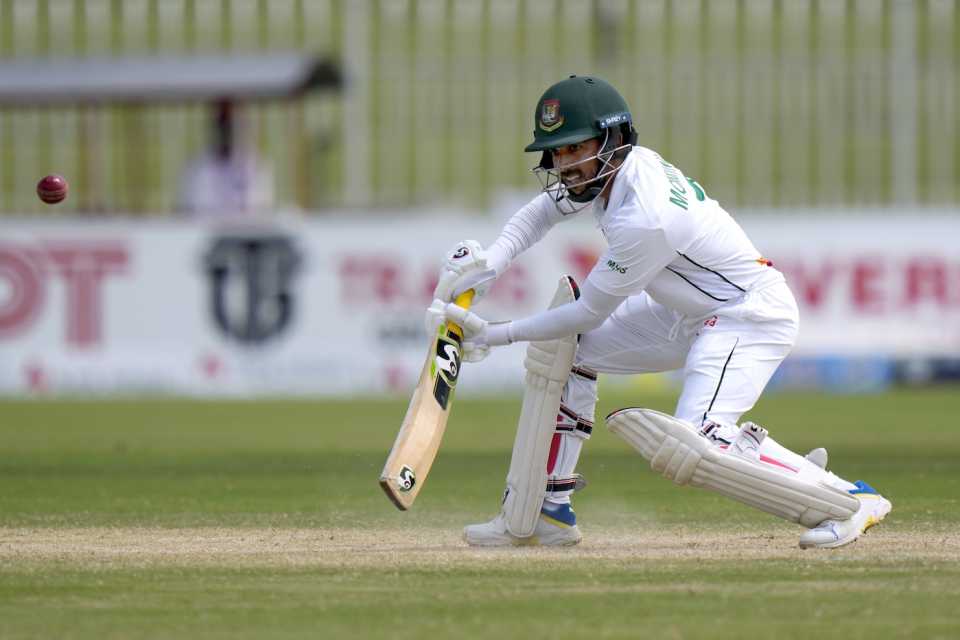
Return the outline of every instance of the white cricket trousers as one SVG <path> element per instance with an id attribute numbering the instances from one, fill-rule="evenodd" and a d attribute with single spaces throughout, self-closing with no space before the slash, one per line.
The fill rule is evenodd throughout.
<path id="1" fill-rule="evenodd" d="M 720 435 L 729 440 L 735 435 L 740 417 L 752 408 L 776 369 L 795 344 L 799 324 L 797 304 L 785 282 L 777 282 L 749 292 L 705 317 L 690 318 L 664 307 L 645 293 L 627 298 L 600 327 L 581 336 L 573 371 L 564 389 L 562 405 L 548 467 L 549 485 L 547 497 L 552 501 L 567 502 L 572 491 L 566 479 L 572 478 L 582 446 L 592 430 L 597 394 L 596 372 L 615 374 L 638 374 L 683 369 L 683 386 L 674 415 L 698 427 L 710 421 L 720 425 Z M 571 428 L 573 424 L 590 424 L 591 430 Z M 797 455 L 784 449 L 783 455 L 793 457 Z"/>

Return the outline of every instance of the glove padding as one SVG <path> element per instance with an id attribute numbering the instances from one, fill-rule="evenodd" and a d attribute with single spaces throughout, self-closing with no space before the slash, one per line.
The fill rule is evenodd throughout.
<path id="1" fill-rule="evenodd" d="M 492 285 L 498 275 L 496 269 L 488 263 L 487 253 L 479 243 L 473 240 L 466 240 L 458 243 L 447 253 L 433 297 L 450 303 L 458 296 L 471 288 L 475 291 L 474 304 L 482 298 Z"/>
<path id="2" fill-rule="evenodd" d="M 509 344 L 508 334 L 505 324 L 497 323 L 493 325 L 476 314 L 453 303 L 448 303 L 436 298 L 427 310 L 428 334 L 433 335 L 444 322 L 452 322 L 463 329 L 462 360 L 466 362 L 478 362 L 482 360 L 489 354 L 491 347 Z M 491 327 L 495 328 L 493 332 L 489 331 Z"/>

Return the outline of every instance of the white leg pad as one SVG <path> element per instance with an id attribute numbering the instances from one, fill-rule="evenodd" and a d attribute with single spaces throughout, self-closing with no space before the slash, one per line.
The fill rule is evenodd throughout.
<path id="1" fill-rule="evenodd" d="M 800 478 L 798 474 L 759 460 L 748 459 L 729 452 L 710 442 L 687 423 L 657 411 L 632 408 L 614 412 L 607 417 L 608 428 L 633 446 L 651 464 L 651 468 L 680 485 L 688 484 L 708 489 L 776 516 L 813 528 L 826 519 L 849 519 L 859 508 L 859 501 L 848 493 L 822 483 Z"/>
<path id="2" fill-rule="evenodd" d="M 534 533 L 547 487 L 547 462 L 560 406 L 562 391 L 572 368 L 577 345 L 576 335 L 560 339 L 529 343 L 524 364 L 526 369 L 525 390 L 507 481 L 503 504 L 503 512 L 507 530 L 516 537 L 527 537 Z M 579 295 L 572 277 L 563 276 L 550 308 L 571 302 Z"/>

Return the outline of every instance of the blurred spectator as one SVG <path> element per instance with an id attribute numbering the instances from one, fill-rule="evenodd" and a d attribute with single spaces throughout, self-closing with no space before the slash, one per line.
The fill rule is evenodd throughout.
<path id="1" fill-rule="evenodd" d="M 211 129 L 211 144 L 209 148 L 185 167 L 180 177 L 177 204 L 179 210 L 186 214 L 199 219 L 217 219 L 255 215 L 269 212 L 274 205 L 274 191 L 272 168 L 257 157 L 254 151 L 245 145 L 239 118 L 235 116 L 233 105 L 228 101 L 221 101 L 215 104 Z"/>

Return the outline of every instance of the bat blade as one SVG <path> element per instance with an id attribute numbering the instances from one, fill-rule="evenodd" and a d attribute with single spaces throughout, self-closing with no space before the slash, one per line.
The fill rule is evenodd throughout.
<path id="1" fill-rule="evenodd" d="M 380 485 L 390 500 L 401 510 L 409 510 L 421 490 L 434 461 L 445 431 L 461 366 L 462 329 L 453 323 L 446 323 L 431 342 L 423 368 L 398 434 L 379 479 Z M 456 304 L 468 309 L 475 293 L 469 290 L 457 298 Z"/>

